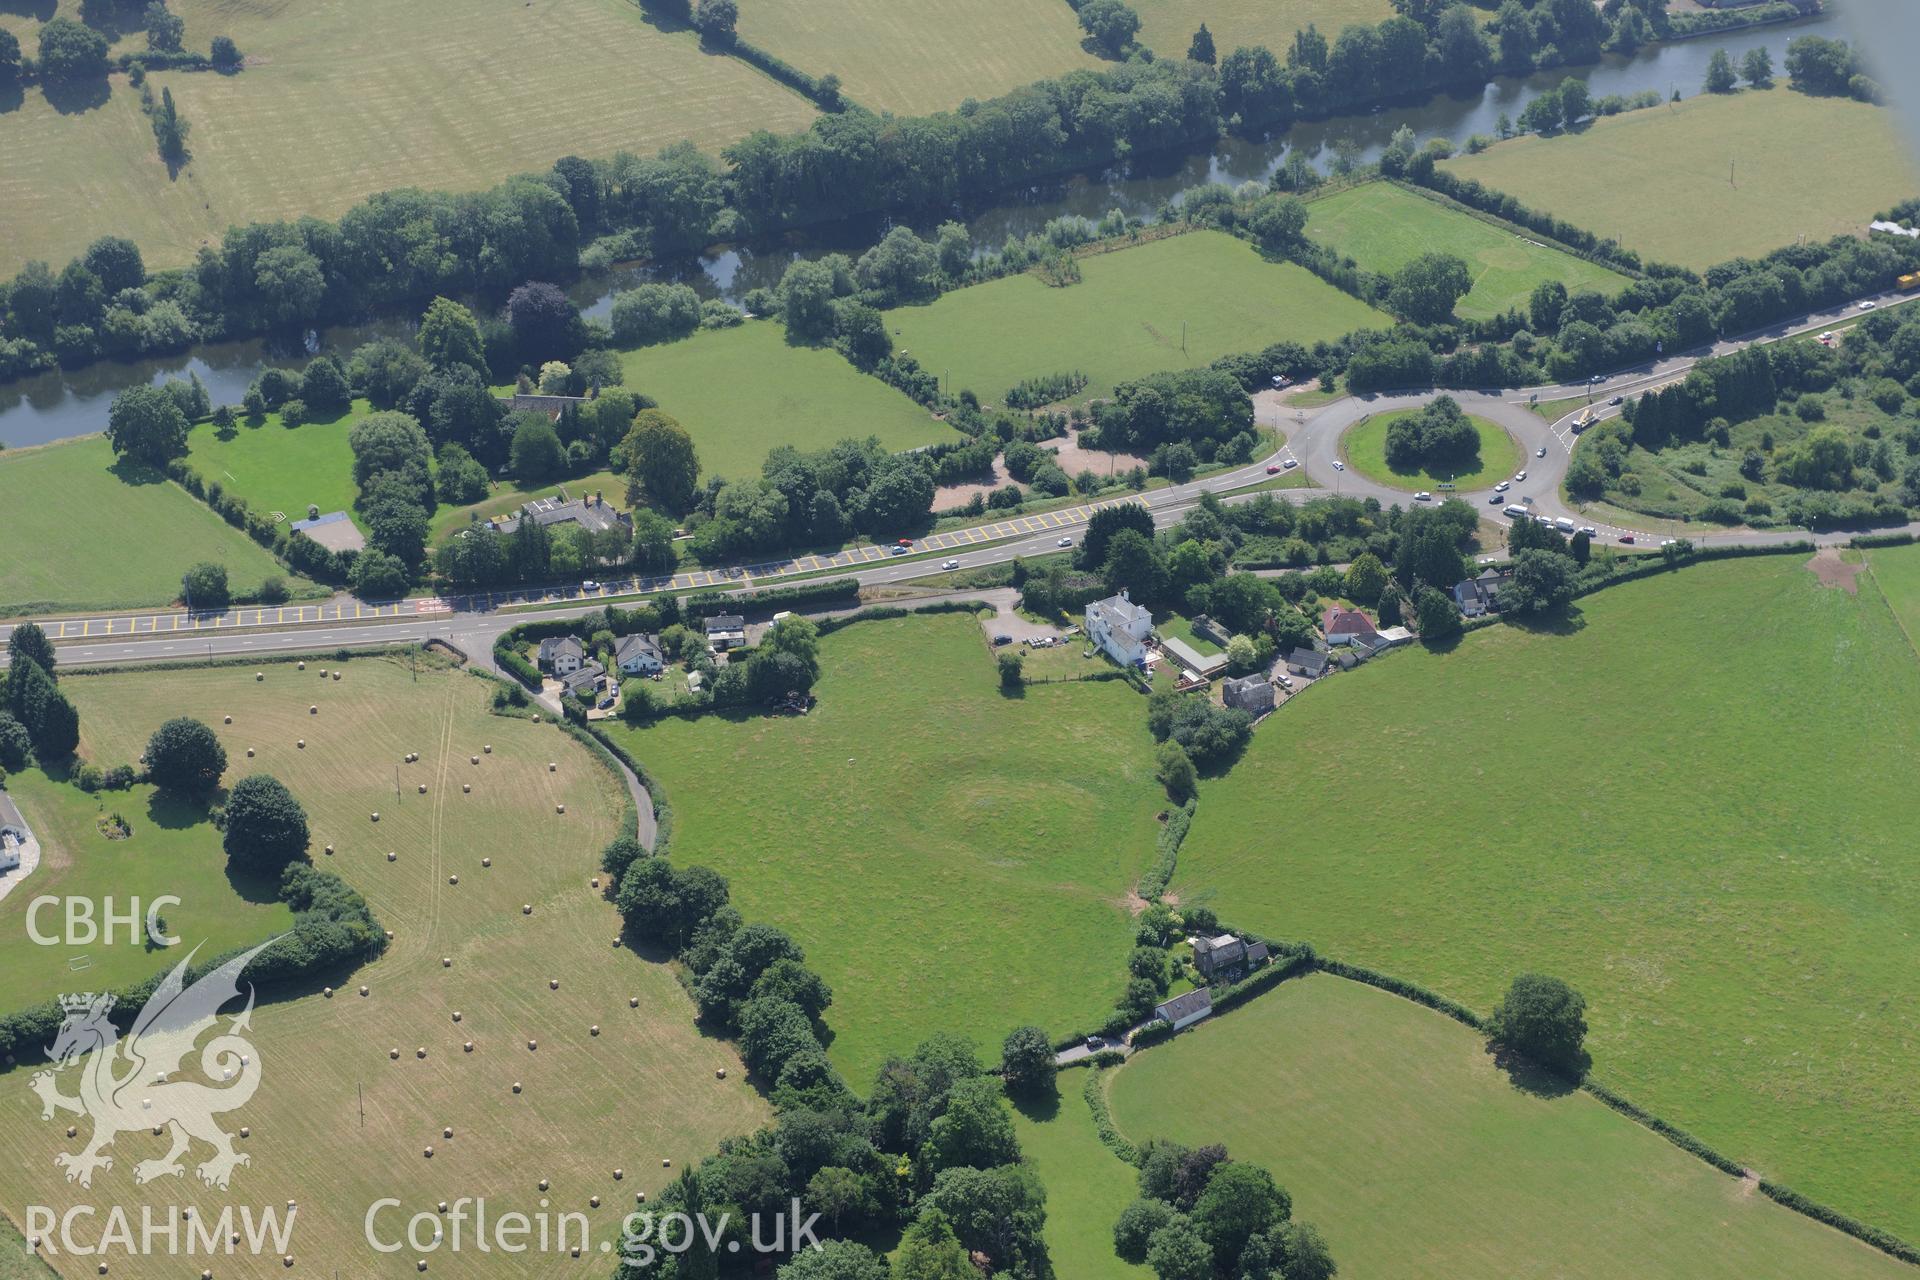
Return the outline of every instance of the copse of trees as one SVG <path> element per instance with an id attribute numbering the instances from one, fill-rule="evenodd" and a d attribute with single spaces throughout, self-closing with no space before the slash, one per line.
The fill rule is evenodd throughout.
<path id="1" fill-rule="evenodd" d="M 1463 471 L 1476 470 L 1480 444 L 1478 430 L 1453 397 L 1444 395 L 1389 423 L 1385 441 L 1385 458 L 1397 470 L 1456 468 Z"/>
<path id="2" fill-rule="evenodd" d="M 231 866 L 242 870 L 278 875 L 283 868 L 306 857 L 310 838 L 305 811 L 280 780 L 262 772 L 242 779 L 232 787 L 221 815 L 224 850 Z"/>
<path id="3" fill-rule="evenodd" d="M 1231 1159 L 1224 1144 L 1193 1148 L 1156 1138 L 1141 1150 L 1138 1197 L 1122 1212 L 1113 1229 L 1115 1253 L 1126 1262 L 1146 1264 L 1160 1280 L 1210 1280 L 1214 1277 L 1273 1277 L 1277 1280 L 1330 1280 L 1337 1268 L 1317 1229 L 1292 1219 L 1292 1199 L 1264 1167 Z"/>
<path id="4" fill-rule="evenodd" d="M 9 636 L 9 667 L 4 681 L 6 725 L 0 725 L 0 767 L 15 769 L 23 767 L 22 739 L 43 764 L 55 764 L 70 757 L 78 746 L 79 718 L 76 710 L 57 686 L 53 646 L 37 623 L 22 623 Z"/>
<path id="5" fill-rule="evenodd" d="M 214 732 L 202 722 L 189 717 L 177 717 L 164 722 L 150 737 L 143 757 L 148 780 L 158 787 L 192 797 L 205 797 L 217 788 L 227 763 L 225 751 Z"/>
<path id="6" fill-rule="evenodd" d="M 58 84 L 105 78 L 108 71 L 108 43 L 104 35 L 71 18 L 55 17 L 41 25 L 38 37 L 37 71 L 44 80 Z"/>

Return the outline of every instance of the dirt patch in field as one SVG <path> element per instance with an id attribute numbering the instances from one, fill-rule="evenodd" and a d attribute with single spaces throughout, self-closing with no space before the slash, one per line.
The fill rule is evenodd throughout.
<path id="1" fill-rule="evenodd" d="M 937 512 L 950 510 L 964 505 L 977 495 L 984 499 L 996 489 L 1012 482 L 1012 478 L 1006 468 L 1003 458 L 996 456 L 992 463 L 993 479 L 990 483 L 974 483 L 939 486 L 936 490 L 932 509 Z"/>
<path id="2" fill-rule="evenodd" d="M 1850 562 L 1843 560 L 1838 550 L 1830 547 L 1821 549 L 1806 563 L 1806 567 L 1824 587 L 1842 590 L 1850 596 L 1856 596 L 1859 590 L 1857 579 L 1866 567 L 1865 562 Z"/>
<path id="3" fill-rule="evenodd" d="M 1081 447 L 1076 432 L 1065 440 L 1040 442 L 1040 447 L 1055 453 L 1060 466 L 1071 477 L 1083 470 L 1091 470 L 1103 478 L 1121 473 L 1147 463 L 1145 458 L 1126 453 L 1111 453 Z"/>

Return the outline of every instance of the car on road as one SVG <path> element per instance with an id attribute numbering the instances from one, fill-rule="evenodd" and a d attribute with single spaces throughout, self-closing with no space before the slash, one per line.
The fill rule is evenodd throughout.
<path id="1" fill-rule="evenodd" d="M 1533 516 L 1534 522 L 1538 525 L 1550 528 L 1555 524 L 1552 518 L 1543 514 L 1537 514 Z"/>
<path id="2" fill-rule="evenodd" d="M 1276 464 L 1270 464 L 1265 468 L 1266 474 L 1271 475 L 1279 474 L 1282 469 L 1280 465 Z"/>
<path id="3" fill-rule="evenodd" d="M 1563 533 L 1574 533 L 1576 527 L 1573 521 L 1563 517 L 1555 520 L 1554 525 L 1556 529 Z"/>
<path id="4" fill-rule="evenodd" d="M 1074 541 L 1071 536 L 1059 538 L 1056 543 L 1056 547 L 1064 548 L 1073 547 Z"/>
<path id="5" fill-rule="evenodd" d="M 1530 513 L 1526 506 L 1518 504 L 1512 504 L 1505 507 L 1504 514 L 1510 518 L 1521 519 L 1528 517 Z"/>
<path id="6" fill-rule="evenodd" d="M 889 548 L 889 554 L 896 556 L 901 556 L 908 553 L 909 546 L 897 544 Z"/>
<path id="7" fill-rule="evenodd" d="M 1420 502 L 1432 502 L 1432 494 L 1427 491 L 1419 491 L 1414 494 L 1414 500 Z"/>
<path id="8" fill-rule="evenodd" d="M 1595 374 L 1590 377 L 1588 381 L 1590 385 L 1598 385 L 1606 380 L 1606 375 L 1602 374 Z"/>
<path id="9" fill-rule="evenodd" d="M 1511 486 L 1511 482 L 1503 480 L 1497 483 L 1494 487 L 1496 493 L 1504 493 L 1509 490 Z"/>
<path id="10" fill-rule="evenodd" d="M 1505 500 L 1504 495 L 1498 491 L 1489 495 L 1488 501 L 1489 505 L 1501 505 Z"/>
<path id="11" fill-rule="evenodd" d="M 1012 643 L 1012 637 L 1006 634 L 995 634 L 992 638 L 992 644 L 996 647 L 1002 647 Z"/>
<path id="12" fill-rule="evenodd" d="M 1669 538 L 1661 541 L 1659 545 L 1663 548 L 1675 545 L 1677 540 Z"/>
<path id="13" fill-rule="evenodd" d="M 1620 395 L 1615 395 L 1607 401 L 1608 407 L 1617 407 L 1622 405 L 1624 401 L 1624 396 Z"/>
<path id="14" fill-rule="evenodd" d="M 1543 458 L 1547 455 L 1547 447 L 1543 445 L 1536 450 L 1536 457 Z"/>
<path id="15" fill-rule="evenodd" d="M 1877 302 L 1873 300 L 1864 300 L 1857 304 L 1857 309 L 1862 312 L 1874 310 L 1877 306 Z"/>
<path id="16" fill-rule="evenodd" d="M 1284 461 L 1283 466 L 1284 469 L 1292 469 L 1298 465 L 1297 459 L 1289 458 Z"/>
<path id="17" fill-rule="evenodd" d="M 1335 470 L 1340 471 L 1344 471 L 1345 465 L 1343 461 L 1338 460 L 1334 460 L 1332 464 Z"/>
<path id="18" fill-rule="evenodd" d="M 1592 526 L 1582 526 L 1575 532 L 1585 535 L 1590 538 L 1598 537 L 1598 532 L 1596 528 Z"/>
<path id="19" fill-rule="evenodd" d="M 1633 545 L 1636 540 L 1633 534 L 1622 534 L 1619 541 L 1624 544 Z"/>
<path id="20" fill-rule="evenodd" d="M 1514 483 L 1523 482 L 1527 479 L 1528 473 L 1525 469 L 1518 471 L 1514 479 Z"/>
<path id="21" fill-rule="evenodd" d="M 941 568 L 944 570 L 955 570 L 959 568 L 961 563 L 956 559 L 949 559 L 942 562 Z"/>

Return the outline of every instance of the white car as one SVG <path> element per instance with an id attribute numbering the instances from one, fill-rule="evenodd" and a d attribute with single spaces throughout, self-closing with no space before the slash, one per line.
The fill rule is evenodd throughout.
<path id="1" fill-rule="evenodd" d="M 1514 483 L 1523 482 L 1527 479 L 1528 474 L 1526 470 L 1520 470 L 1514 478 Z"/>
<path id="2" fill-rule="evenodd" d="M 1536 450 L 1536 457 L 1543 458 L 1547 455 L 1547 447 L 1543 445 Z"/>
<path id="3" fill-rule="evenodd" d="M 1596 528 L 1592 526 L 1581 526 L 1576 532 L 1585 535 L 1591 539 L 1598 536 L 1598 532 Z"/>
<path id="4" fill-rule="evenodd" d="M 1290 457 L 1285 460 L 1283 464 L 1283 469 L 1289 470 L 1295 468 L 1298 464 L 1297 460 Z"/>
<path id="5" fill-rule="evenodd" d="M 1056 546 L 1062 548 L 1067 548 L 1074 545 L 1072 537 L 1062 537 L 1056 542 Z"/>
<path id="6" fill-rule="evenodd" d="M 1505 481 L 1501 481 L 1494 486 L 1495 492 L 1504 493 L 1509 490 L 1511 486 L 1511 482 Z"/>
<path id="7" fill-rule="evenodd" d="M 1332 464 L 1333 468 L 1338 471 L 1344 471 L 1345 465 L 1343 461 L 1335 460 Z"/>
<path id="8" fill-rule="evenodd" d="M 1429 502 L 1433 499 L 1431 493 L 1427 491 L 1419 491 L 1414 494 L 1414 500 L 1420 502 Z"/>
<path id="9" fill-rule="evenodd" d="M 1664 539 L 1658 544 L 1663 548 L 1677 544 L 1675 539 Z"/>
<path id="10" fill-rule="evenodd" d="M 941 569 L 950 571 L 957 570 L 960 566 L 958 559 L 949 559 L 942 562 Z"/>
<path id="11" fill-rule="evenodd" d="M 1857 309 L 1862 312 L 1874 310 L 1877 306 L 1876 302 L 1872 300 L 1866 300 L 1857 304 Z"/>
<path id="12" fill-rule="evenodd" d="M 583 580 L 580 585 L 581 591 L 589 593 L 598 592 L 600 589 L 600 585 L 597 581 L 591 580 Z"/>

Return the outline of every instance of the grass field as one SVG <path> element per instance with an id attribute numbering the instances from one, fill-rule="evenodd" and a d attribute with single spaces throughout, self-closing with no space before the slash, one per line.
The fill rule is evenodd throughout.
<path id="1" fill-rule="evenodd" d="M 1137 1173 L 1100 1142 L 1091 1113 L 1082 1096 L 1087 1077 L 1085 1068 L 1060 1073 L 1058 1095 L 1042 1101 L 1016 1103 L 1015 1126 L 1024 1161 L 1036 1170 L 1047 1190 L 1045 1239 L 1056 1275 L 1077 1280 L 1143 1280 L 1153 1274 L 1145 1266 L 1126 1263 L 1113 1252 L 1113 1224 L 1137 1194 Z"/>
<path id="2" fill-rule="evenodd" d="M 885 448 L 896 451 L 961 437 L 897 390 L 856 370 L 833 349 L 789 345 L 779 324 L 763 321 L 703 332 L 682 341 L 630 351 L 622 355 L 627 387 L 649 395 L 688 429 L 694 440 L 704 476 L 757 477 L 769 451 L 780 444 L 815 450 L 844 439 L 877 436 Z"/>
<path id="3" fill-rule="evenodd" d="M 1101 66 L 1101 61 L 1081 48 L 1082 32 L 1070 7 L 1009 0 L 974 0 L 963 13 L 928 0 L 765 0 L 742 8 L 739 29 L 741 36 L 812 75 L 838 74 L 849 97 L 870 109 L 909 116 L 953 109 L 969 98 L 984 100 L 1076 68 Z"/>
<path id="4" fill-rule="evenodd" d="M 950 292 L 931 304 L 888 312 L 898 347 L 909 348 L 925 368 L 941 372 L 949 388 L 972 388 L 984 402 L 1001 403 L 1010 387 L 1024 378 L 1078 370 L 1090 379 L 1085 396 L 1107 394 L 1118 381 L 1164 370 L 1203 367 L 1218 357 L 1289 339 L 1309 344 L 1365 327 L 1391 327 L 1391 319 L 1318 279 L 1294 263 L 1268 263 L 1248 244 L 1224 233 L 1198 230 L 1129 249 L 1081 258 L 1082 283 L 1059 290 L 1026 273 Z"/>
<path id="5" fill-rule="evenodd" d="M 551 726 L 490 716 L 486 683 L 433 666 L 413 678 L 400 660 L 354 659 L 338 684 L 280 663 L 257 685 L 248 667 L 68 678 L 86 728 L 85 749 L 101 758 L 124 759 L 162 717 L 186 712 L 216 725 L 232 760 L 229 777 L 258 768 L 281 777 L 310 811 L 316 861 L 362 890 L 395 940 L 381 960 L 335 979 L 336 997 L 311 993 L 256 1008 L 251 1036 L 263 1066 L 261 1090 L 226 1122 L 253 1130 L 240 1146 L 253 1157 L 224 1195 L 186 1175 L 135 1188 L 132 1163 L 164 1151 L 164 1141 L 141 1133 L 120 1138 L 114 1169 L 98 1176 L 90 1193 L 64 1183 L 52 1155 L 74 1145 L 40 1115 L 20 1073 L 0 1080 L 0 1157 L 14 1172 L 0 1189 L 0 1207 L 19 1221 L 23 1203 L 191 1204 L 210 1214 L 224 1201 L 263 1206 L 298 1200 L 295 1256 L 365 1275 L 414 1276 L 414 1250 L 375 1255 L 364 1242 L 361 1222 L 375 1198 L 394 1195 L 405 1207 L 380 1219 L 388 1236 L 404 1230 L 404 1216 L 462 1195 L 487 1196 L 490 1212 L 583 1211 L 606 1240 L 638 1190 L 657 1191 L 684 1164 L 767 1117 L 730 1047 L 699 1034 L 690 1004 L 666 968 L 609 945 L 620 919 L 588 881 L 628 802 L 617 779 Z M 579 1263 L 550 1252 L 487 1264 L 489 1272 L 518 1275 L 576 1274 Z M 176 1276 L 180 1259 L 114 1256 L 114 1275 Z M 193 829 L 210 859 L 218 859 L 218 835 L 204 821 Z M 213 1265 L 260 1276 L 280 1265 L 241 1260 Z"/>
<path id="6" fill-rule="evenodd" d="M 352 476 L 353 460 L 347 437 L 354 418 L 371 411 L 364 399 L 331 419 L 310 421 L 295 429 L 286 429 L 277 413 L 267 414 L 257 426 L 241 418 L 231 439 L 223 439 L 211 424 L 197 425 L 189 435 L 189 463 L 201 476 L 244 498 L 252 509 L 263 512 L 282 511 L 290 521 L 305 519 L 310 503 L 324 512 L 344 510 L 351 514 L 358 491 Z"/>
<path id="7" fill-rule="evenodd" d="M 1743 255 L 1758 255 L 1800 239 L 1860 233 L 1875 214 L 1920 189 L 1912 159 L 1886 109 L 1842 98 L 1814 98 L 1782 87 L 1723 96 L 1711 94 L 1598 120 L 1572 134 L 1552 137 L 1528 136 L 1500 143 L 1480 154 L 1446 161 L 1446 168 L 1631 248 L 1648 258 L 1699 269 Z"/>
<path id="8" fill-rule="evenodd" d="M 1464 492 L 1487 487 L 1515 473 L 1523 459 L 1522 452 L 1505 430 L 1480 416 L 1467 415 L 1479 434 L 1478 468 L 1472 473 L 1435 472 L 1424 468 L 1407 471 L 1394 470 L 1385 457 L 1387 431 L 1394 421 L 1419 411 L 1408 409 L 1372 415 L 1350 430 L 1341 443 L 1342 457 L 1356 470 L 1379 483 L 1410 490 L 1421 490 L 1451 482 Z"/>
<path id="9" fill-rule="evenodd" d="M 1906 819 L 1908 780 L 1920 762 L 1920 661 L 1880 588 L 1888 587 L 1911 618 L 1920 548 L 1872 553 L 1884 576 L 1860 578 L 1858 596 L 1820 585 L 1799 556 L 1721 562 L 1610 589 L 1581 601 L 1574 622 L 1556 631 L 1501 627 L 1474 633 L 1449 654 L 1413 651 L 1316 691 L 1264 726 L 1232 774 L 1206 786 L 1175 884 L 1186 901 L 1210 901 L 1237 922 L 1420 982 L 1486 1012 L 1518 971 L 1557 973 L 1586 994 L 1596 1076 L 1769 1178 L 1907 1238 L 1920 1238 L 1909 1158 L 1920 1136 L 1909 1088 L 1920 1065 L 1920 948 L 1910 924 L 1920 906 L 1920 864 Z M 1267 814 L 1279 786 L 1314 801 L 1289 807 L 1288 840 L 1276 844 Z M 1368 743 L 1367 768 L 1323 746 L 1332 737 Z"/>
<path id="10" fill-rule="evenodd" d="M 1587 289 L 1610 294 L 1627 284 L 1626 276 L 1494 225 L 1389 182 L 1369 182 L 1310 202 L 1308 237 L 1354 259 L 1364 269 L 1384 274 L 1395 273 L 1425 252 L 1454 253 L 1470 265 L 1474 286 L 1454 309 L 1464 319 L 1487 319 L 1517 307 L 1524 310 L 1534 287 L 1545 280 L 1559 280 L 1571 289 Z"/>
<path id="11" fill-rule="evenodd" d="M 268 576 L 281 575 L 295 581 L 266 552 L 172 482 L 144 469 L 116 464 L 105 438 L 96 436 L 37 448 L 0 451 L 0 509 L 6 512 L 6 549 L 0 556 L 0 615 L 38 611 L 50 606 L 108 608 L 166 604 L 178 597 L 180 576 L 193 562 L 214 561 L 227 566 L 234 589 L 251 589 Z"/>
<path id="12" fill-rule="evenodd" d="M 622 149 L 644 154 L 685 138 L 714 151 L 756 128 L 801 128 L 816 114 L 810 103 L 734 58 L 702 52 L 694 32 L 658 29 L 631 0 L 448 0 L 428 5 L 385 5 L 373 0 L 176 0 L 188 47 L 203 50 L 217 33 L 233 36 L 249 60 L 242 74 L 168 73 L 157 75 L 192 125 L 191 164 L 173 181 L 158 158 L 135 92 L 118 76 L 106 107 L 60 115 L 33 88 L 20 110 L 0 115 L 0 151 L 11 161 L 0 176 L 0 223 L 10 230 L 0 249 L 0 274 L 10 275 L 29 257 L 63 261 L 102 233 L 127 234 L 140 244 L 150 265 L 178 266 L 230 224 L 307 214 L 334 217 L 368 193 L 395 188 L 480 189 L 513 174 L 541 170 L 563 155 L 606 156 Z"/>
<path id="13" fill-rule="evenodd" d="M 1003 697 L 978 622 L 963 614 L 861 622 L 822 641 L 818 708 L 805 718 L 709 717 L 614 730 L 660 780 L 676 815 L 673 857 L 727 874 L 743 915 L 789 929 L 834 990 L 831 1056 L 863 1090 L 881 1060 L 939 1030 L 973 1033 L 990 1054 L 1012 1027 L 1032 1021 L 1057 1034 L 1103 1023 L 1122 987 L 1130 940 L 1124 896 L 1152 857 L 1161 795 L 1154 782 L 1143 699 L 1121 682 L 1051 684 Z"/>
<path id="14" fill-rule="evenodd" d="M 1389 0 L 1216 0 L 1143 0 L 1135 6 L 1143 24 L 1139 39 L 1162 57 L 1184 57 L 1196 28 L 1204 21 L 1214 38 L 1218 58 L 1224 59 L 1236 46 L 1265 46 L 1283 58 L 1295 32 L 1311 23 L 1331 42 L 1345 26 L 1358 23 L 1374 25 L 1395 13 Z"/>
<path id="15" fill-rule="evenodd" d="M 1135 1143 L 1159 1135 L 1194 1145 L 1224 1140 L 1233 1156 L 1264 1164 L 1293 1196 L 1294 1215 L 1323 1229 L 1343 1277 L 1531 1276 L 1571 1280 L 1780 1276 L 1896 1277 L 1908 1274 L 1906 1266 L 1775 1204 L 1581 1093 L 1547 1096 L 1513 1086 L 1470 1029 L 1374 988 L 1319 975 L 1291 981 L 1246 1006 L 1129 1061 L 1108 1084 L 1116 1124 Z M 1259 1067 L 1216 1075 L 1221 1062 Z M 1214 1079 L 1210 1088 L 1193 1087 L 1200 1074 Z"/>

